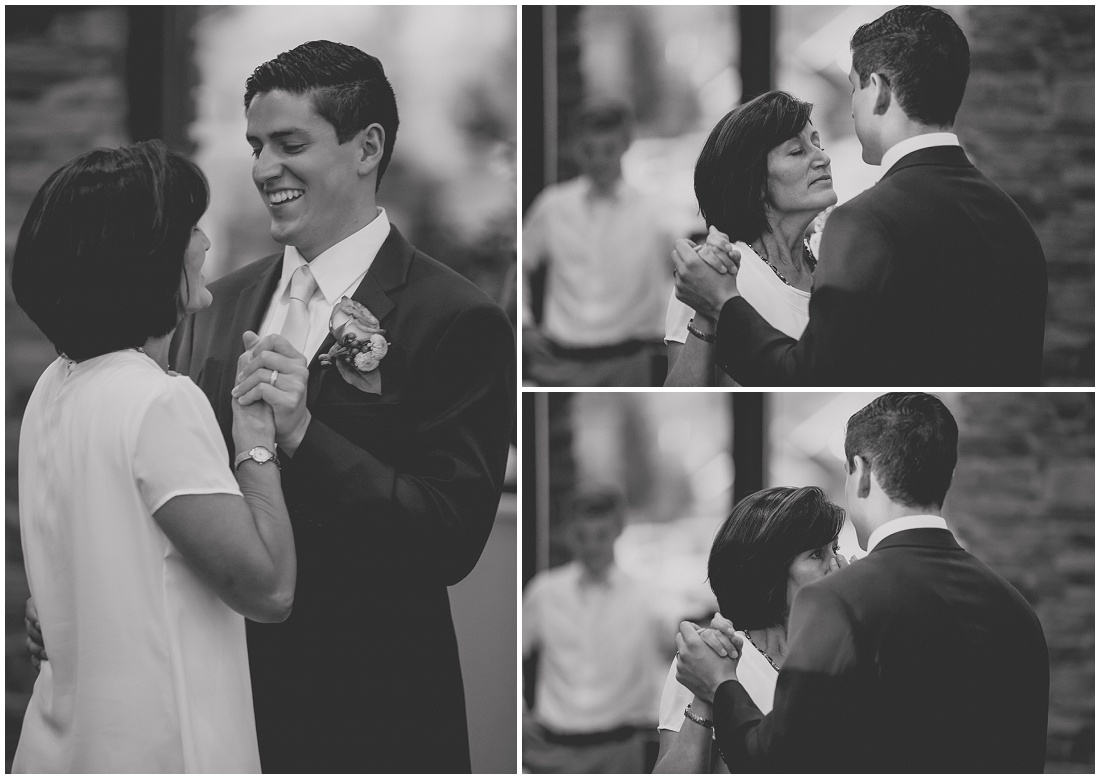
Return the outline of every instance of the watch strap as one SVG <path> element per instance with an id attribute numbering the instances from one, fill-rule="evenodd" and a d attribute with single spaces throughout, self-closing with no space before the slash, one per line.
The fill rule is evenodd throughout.
<path id="1" fill-rule="evenodd" d="M 248 460 L 253 460 L 259 464 L 263 464 L 267 462 L 273 462 L 277 468 L 281 468 L 281 464 L 275 451 L 269 447 L 260 445 L 249 449 L 238 454 L 234 461 L 234 472 L 238 471 L 241 464 Z M 257 456 L 257 450 L 261 450 L 270 454 L 270 458 L 261 458 Z"/>

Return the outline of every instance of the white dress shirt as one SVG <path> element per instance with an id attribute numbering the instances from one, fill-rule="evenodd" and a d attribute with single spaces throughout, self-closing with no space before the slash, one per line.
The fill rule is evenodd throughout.
<path id="1" fill-rule="evenodd" d="M 565 347 L 594 347 L 620 344 L 633 339 L 660 340 L 668 297 L 673 288 L 672 235 L 669 216 L 659 203 L 620 180 L 609 197 L 596 194 L 590 181 L 584 176 L 546 188 L 530 207 L 524 219 L 522 249 L 524 277 L 546 264 L 546 287 L 541 330 L 548 338 Z M 524 287 L 524 324 L 533 324 L 528 286 Z"/>
<path id="2" fill-rule="evenodd" d="M 557 733 L 587 733 L 607 731 L 623 725 L 651 726 L 656 722 L 661 682 L 667 655 L 662 652 L 675 630 L 672 620 L 663 618 L 654 607 L 652 593 L 614 564 L 604 581 L 593 581 L 576 562 L 537 574 L 524 591 L 522 621 L 523 655 L 540 652 L 534 716 L 540 724 Z"/>
<path id="3" fill-rule="evenodd" d="M 323 252 L 308 263 L 294 246 L 285 246 L 280 279 L 258 333 L 260 337 L 281 331 L 288 312 L 290 280 L 294 272 L 300 265 L 308 264 L 318 288 L 309 302 L 310 327 L 305 346 L 306 361 L 311 361 L 328 334 L 331 311 L 343 296 L 351 296 L 362 281 L 391 229 L 385 209 L 379 208 L 377 216 L 364 227 Z"/>
<path id="4" fill-rule="evenodd" d="M 888 536 L 905 530 L 930 528 L 948 530 L 945 520 L 941 517 L 933 515 L 913 515 L 897 518 L 885 523 L 876 529 L 869 537 L 866 552 L 870 553 L 882 540 Z"/>
<path id="5" fill-rule="evenodd" d="M 918 135 L 900 141 L 885 152 L 881 162 L 882 171 L 887 171 L 903 157 L 911 153 L 922 149 L 940 146 L 961 146 L 957 134 L 945 132 L 938 132 Z"/>

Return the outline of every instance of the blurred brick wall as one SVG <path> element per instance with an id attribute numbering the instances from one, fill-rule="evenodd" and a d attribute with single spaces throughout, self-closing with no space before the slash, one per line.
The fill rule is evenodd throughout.
<path id="1" fill-rule="evenodd" d="M 34 195 L 50 173 L 78 154 L 98 146 L 117 146 L 127 142 L 125 71 L 127 28 L 126 10 L 119 8 L 56 7 L 7 7 L 6 12 L 6 276 L 8 281 L 17 234 Z M 5 589 L 6 765 L 9 772 L 24 709 L 36 676 L 24 650 L 23 605 L 28 594 L 18 533 L 16 456 L 20 418 L 32 388 L 44 368 L 57 354 L 13 301 L 9 284 L 5 283 L 6 368 L 5 439 L 5 528 L 6 532 Z"/>
<path id="2" fill-rule="evenodd" d="M 964 545 L 1016 587 L 1035 608 L 1044 630 L 1050 653 L 1051 677 L 1047 772 L 1090 772 L 1094 771 L 1095 531 L 1094 483 L 1095 399 L 1093 393 L 959 394 L 960 455 L 946 513 Z"/>
<path id="3" fill-rule="evenodd" d="M 1051 386 L 1094 386 L 1094 249 L 1095 245 L 1094 166 L 1095 8 L 1091 5 L 1073 6 L 968 6 L 962 22 L 970 44 L 973 66 L 957 124 L 958 133 L 976 165 L 1015 199 L 1031 220 L 1047 257 L 1049 284 L 1043 384 Z"/>

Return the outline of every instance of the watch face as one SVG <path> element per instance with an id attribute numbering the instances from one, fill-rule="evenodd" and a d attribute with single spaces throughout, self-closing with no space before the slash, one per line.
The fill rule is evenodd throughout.
<path id="1" fill-rule="evenodd" d="M 249 453 L 252 458 L 257 462 L 262 463 L 267 462 L 274 458 L 274 455 L 271 451 L 264 447 L 254 447 Z"/>

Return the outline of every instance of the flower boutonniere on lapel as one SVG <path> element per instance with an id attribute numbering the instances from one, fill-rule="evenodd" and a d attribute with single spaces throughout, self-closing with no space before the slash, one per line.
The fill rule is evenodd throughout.
<path id="1" fill-rule="evenodd" d="M 337 304 L 330 315 L 329 328 L 336 342 L 328 352 L 319 358 L 323 365 L 335 364 L 344 380 L 361 391 L 381 395 L 381 377 L 378 368 L 381 361 L 386 355 L 390 345 L 384 336 L 385 330 L 380 328 L 378 319 L 363 305 L 345 296 Z"/>

